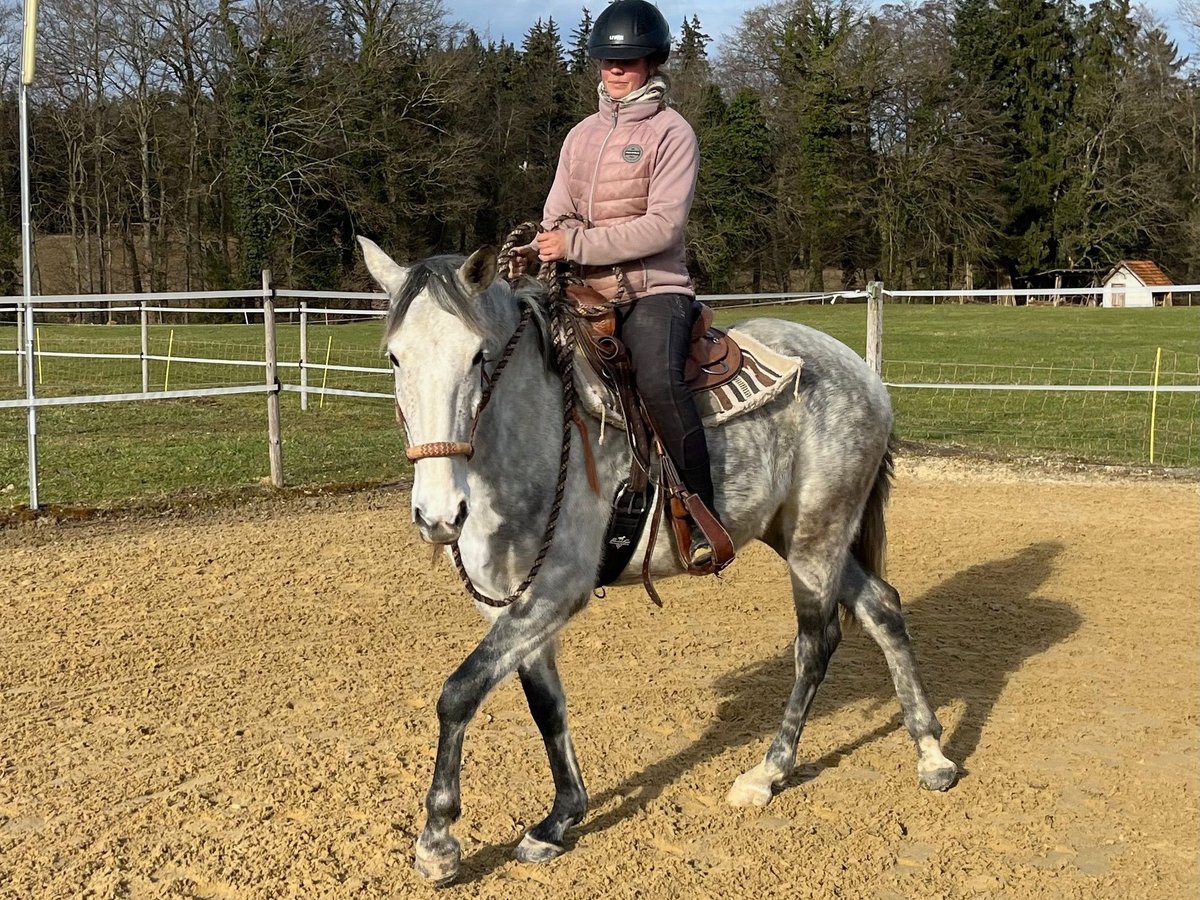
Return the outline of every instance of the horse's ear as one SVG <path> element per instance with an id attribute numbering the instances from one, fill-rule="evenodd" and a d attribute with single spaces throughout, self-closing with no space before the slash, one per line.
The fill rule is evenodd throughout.
<path id="1" fill-rule="evenodd" d="M 398 264 L 372 241 L 366 237 L 358 236 L 358 240 L 363 253 L 365 263 L 370 273 L 384 290 L 391 296 L 395 296 L 403 284 L 407 276 L 408 270 Z"/>
<path id="2" fill-rule="evenodd" d="M 488 288 L 498 276 L 497 263 L 497 252 L 495 248 L 490 246 L 484 246 L 473 253 L 458 271 L 458 278 L 474 293 L 480 293 Z"/>

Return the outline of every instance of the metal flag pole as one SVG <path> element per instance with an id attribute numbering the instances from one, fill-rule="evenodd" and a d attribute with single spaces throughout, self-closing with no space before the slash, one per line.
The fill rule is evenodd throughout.
<path id="1" fill-rule="evenodd" d="M 24 340 L 25 384 L 26 388 L 29 495 L 30 510 L 38 510 L 37 439 L 33 343 L 34 323 L 32 296 L 32 236 L 30 206 L 29 163 L 28 89 L 32 83 L 34 74 L 37 0 L 25 0 L 21 77 L 19 96 L 22 239 L 22 267 L 25 323 Z"/>

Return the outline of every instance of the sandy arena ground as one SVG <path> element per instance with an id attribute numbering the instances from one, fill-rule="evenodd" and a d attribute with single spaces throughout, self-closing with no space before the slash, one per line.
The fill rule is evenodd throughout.
<path id="1" fill-rule="evenodd" d="M 946 795 L 922 792 L 883 658 L 861 631 L 847 635 L 816 702 L 794 778 L 766 811 L 730 809 L 722 800 L 735 775 L 761 759 L 790 689 L 793 621 L 783 564 L 760 545 L 747 552 L 723 580 L 664 582 L 665 610 L 656 610 L 636 589 L 615 590 L 578 617 L 566 634 L 562 661 L 576 743 L 593 802 L 571 853 L 544 867 L 521 866 L 509 856 L 524 830 L 547 810 L 552 788 L 542 748 L 515 681 L 498 690 L 468 734 L 465 760 L 462 879 L 445 896 L 480 898 L 568 897 L 1187 898 L 1197 897 L 1200 808 L 1200 503 L 1194 484 L 1035 478 L 1006 470 L 903 464 L 890 516 L 890 575 L 904 596 L 923 674 L 946 729 L 946 752 L 966 769 L 961 783 Z M 419 897 L 433 894 L 411 870 L 411 850 L 432 765 L 439 685 L 483 633 L 481 623 L 444 563 L 433 569 L 408 524 L 406 493 L 381 491 L 359 495 L 247 502 L 239 508 L 70 525 L 16 526 L 0 533 L 0 897 Z"/>

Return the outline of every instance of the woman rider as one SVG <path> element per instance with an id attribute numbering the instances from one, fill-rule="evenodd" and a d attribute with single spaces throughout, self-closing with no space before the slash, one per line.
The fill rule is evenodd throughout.
<path id="1" fill-rule="evenodd" d="M 633 361 L 637 388 L 685 485 L 713 512 L 713 486 L 705 434 L 693 396 L 683 377 L 691 335 L 694 293 L 685 263 L 685 234 L 699 167 L 698 141 L 688 122 L 666 104 L 667 81 L 657 72 L 670 53 L 670 29 L 660 11 L 646 0 L 616 0 L 598 16 L 588 40 L 588 53 L 600 63 L 599 111 L 576 125 L 564 140 L 554 182 L 544 206 L 544 227 L 550 228 L 564 213 L 584 216 L 589 226 L 567 219 L 562 230 L 544 231 L 535 240 L 541 262 L 566 260 L 580 265 L 585 282 L 612 300 L 621 292 L 637 301 L 622 311 L 621 336 Z M 691 563 L 700 567 L 711 561 L 713 549 L 701 531 L 693 525 Z"/>

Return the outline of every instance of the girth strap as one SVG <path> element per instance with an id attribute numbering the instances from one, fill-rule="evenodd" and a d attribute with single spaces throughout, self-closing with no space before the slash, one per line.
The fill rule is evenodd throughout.
<path id="1" fill-rule="evenodd" d="M 612 503 L 612 510 L 602 549 L 602 555 L 595 587 L 604 587 L 614 582 L 628 566 L 639 542 L 648 516 L 655 506 L 653 493 L 643 493 L 632 490 L 627 479 L 619 485 Z"/>

